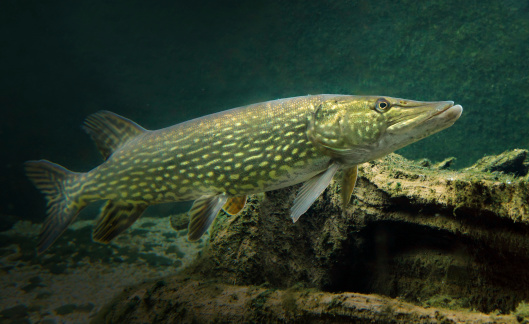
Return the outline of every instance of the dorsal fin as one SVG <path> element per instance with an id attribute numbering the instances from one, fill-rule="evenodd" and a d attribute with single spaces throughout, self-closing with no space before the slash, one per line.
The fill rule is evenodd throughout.
<path id="1" fill-rule="evenodd" d="M 95 143 L 98 149 L 103 156 L 105 160 L 117 149 L 131 139 L 145 132 L 145 129 L 132 121 L 109 111 L 100 111 L 87 117 L 84 123 L 83 128 L 90 136 Z"/>

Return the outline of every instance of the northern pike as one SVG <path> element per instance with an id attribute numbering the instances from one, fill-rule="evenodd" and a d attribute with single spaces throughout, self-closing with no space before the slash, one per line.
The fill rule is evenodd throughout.
<path id="1" fill-rule="evenodd" d="M 451 126 L 461 115 L 462 107 L 450 101 L 424 102 L 377 96 L 328 95 L 324 94 L 282 99 L 249 105 L 209 115 L 157 130 L 147 130 L 130 120 L 108 111 L 101 111 L 87 117 L 83 127 L 93 140 L 106 161 L 87 173 L 75 173 L 46 160 L 28 161 L 25 165 L 27 175 L 47 199 L 47 216 L 40 232 L 37 250 L 41 253 L 48 249 L 73 221 L 80 211 L 92 201 L 106 200 L 92 234 L 93 241 L 107 243 L 134 223 L 149 205 L 169 202 L 194 200 L 189 215 L 188 239 L 195 242 L 206 232 L 221 209 L 234 216 L 243 209 L 248 195 L 291 186 L 302 183 L 291 208 L 291 218 L 295 222 L 304 214 L 329 184 L 337 171 L 344 170 L 341 182 L 343 208 L 348 204 L 356 182 L 358 164 L 371 161 Z"/>

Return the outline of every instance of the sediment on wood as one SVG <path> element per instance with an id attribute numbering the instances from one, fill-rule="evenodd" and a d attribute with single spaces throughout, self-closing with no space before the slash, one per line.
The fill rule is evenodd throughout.
<path id="1" fill-rule="evenodd" d="M 411 303 L 427 312 L 430 306 L 451 309 L 470 309 L 484 313 L 509 314 L 524 300 L 529 300 L 529 220 L 527 208 L 529 196 L 525 158 L 520 162 L 520 153 L 505 152 L 513 158 L 498 156 L 461 171 L 448 170 L 449 159 L 435 165 L 426 160 L 414 162 L 393 153 L 381 160 L 359 166 L 359 178 L 350 205 L 342 212 L 339 181 L 334 181 L 301 219 L 294 225 L 289 217 L 292 201 L 299 186 L 252 196 L 241 215 L 228 217 L 221 213 L 211 230 L 210 241 L 202 255 L 185 273 L 202 282 L 214 279 L 223 285 L 218 294 L 225 289 L 245 289 L 261 285 L 283 292 L 297 286 L 315 289 L 317 293 L 337 296 L 344 292 L 382 295 Z M 500 169 L 510 164 L 510 169 Z"/>

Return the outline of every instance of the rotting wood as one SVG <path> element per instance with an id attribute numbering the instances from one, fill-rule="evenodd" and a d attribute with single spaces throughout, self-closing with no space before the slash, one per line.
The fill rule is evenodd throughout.
<path id="1" fill-rule="evenodd" d="M 288 188 L 251 197 L 244 212 L 234 217 L 219 216 L 211 231 L 210 242 L 200 258 L 185 272 L 204 282 L 213 279 L 228 285 L 220 285 L 219 296 L 227 289 L 255 289 L 250 287 L 264 284 L 281 292 L 300 285 L 318 290 L 313 293 L 334 295 L 344 291 L 368 294 L 379 294 L 394 298 L 393 302 L 407 301 L 428 313 L 436 306 L 457 309 L 473 309 L 483 312 L 510 313 L 524 300 L 529 300 L 529 226 L 527 206 L 529 191 L 527 178 L 499 172 L 483 172 L 474 167 L 459 171 L 446 170 L 430 163 L 413 162 L 394 153 L 382 160 L 361 165 L 359 169 L 359 179 L 348 209 L 342 212 L 338 181 L 334 182 L 295 225 L 289 218 L 290 207 L 297 188 Z M 510 163 L 508 158 L 490 158 L 491 163 Z M 196 297 L 195 304 L 220 302 Z M 273 316 L 273 308 L 266 308 L 262 316 Z M 117 318 L 119 307 L 107 315 Z M 387 322 L 399 321 L 399 314 Z M 294 322 L 305 317 L 292 317 Z M 478 321 L 471 317 L 462 321 Z M 525 161 L 518 166 L 527 167 Z M 521 154 L 511 154 L 518 159 Z M 349 318 L 360 320 L 356 315 Z"/>

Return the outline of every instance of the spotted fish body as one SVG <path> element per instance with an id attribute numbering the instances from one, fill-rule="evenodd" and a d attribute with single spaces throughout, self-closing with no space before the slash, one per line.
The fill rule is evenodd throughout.
<path id="1" fill-rule="evenodd" d="M 461 107 L 449 102 L 426 103 L 383 97 L 364 97 L 337 95 L 317 95 L 276 100 L 233 109 L 195 119 L 166 128 L 152 131 L 146 130 L 130 120 L 106 111 L 89 116 L 83 125 L 107 161 L 87 173 L 74 173 L 45 160 L 26 162 L 27 175 L 45 195 L 48 201 L 48 215 L 40 235 L 38 251 L 43 252 L 53 243 L 87 204 L 99 200 L 106 200 L 93 235 L 94 240 L 106 243 L 133 224 L 149 205 L 177 201 L 195 200 L 190 212 L 189 239 L 196 240 L 207 230 L 222 207 L 230 214 L 236 214 L 243 208 L 248 195 L 304 183 L 294 202 L 291 216 L 295 222 L 327 186 L 336 172 L 345 169 L 343 181 L 344 203 L 348 202 L 356 180 L 356 165 L 381 156 L 451 125 L 461 115 Z"/>
<path id="2" fill-rule="evenodd" d="M 231 196 L 247 195 L 288 186 L 307 179 L 324 169 L 330 158 L 316 149 L 307 138 L 305 129 L 307 124 L 306 115 L 322 102 L 322 96 L 314 96 L 274 101 L 230 110 L 196 119 L 159 130 L 145 132 L 130 141 L 114 152 L 108 161 L 87 174 L 88 192 L 104 194 L 98 199 L 119 199 L 150 202 L 150 204 L 177 201 L 193 200 L 205 195 L 216 195 L 220 193 L 226 193 Z"/>

